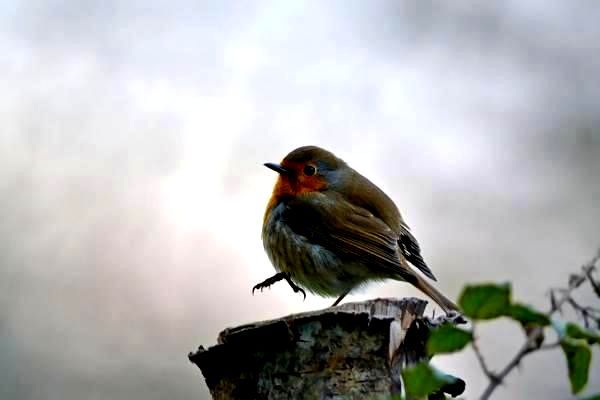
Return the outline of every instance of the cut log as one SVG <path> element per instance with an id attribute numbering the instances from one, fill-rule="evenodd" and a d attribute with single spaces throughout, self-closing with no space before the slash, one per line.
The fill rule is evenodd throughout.
<path id="1" fill-rule="evenodd" d="M 397 394 L 401 391 L 400 371 L 406 366 L 427 359 L 425 345 L 429 331 L 437 323 L 422 316 L 427 302 L 416 298 L 400 299 L 379 299 L 346 304 L 317 311 L 291 315 L 273 320 L 254 323 L 224 330 L 218 337 L 218 344 L 207 349 L 201 346 L 196 352 L 189 354 L 189 360 L 199 367 L 214 399 L 360 399 Z"/>

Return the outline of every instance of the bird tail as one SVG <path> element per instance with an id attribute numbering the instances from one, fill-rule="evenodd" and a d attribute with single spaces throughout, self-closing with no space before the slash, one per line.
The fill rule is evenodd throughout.
<path id="1" fill-rule="evenodd" d="M 419 276 L 415 274 L 416 279 L 413 284 L 419 289 L 432 299 L 447 313 L 450 311 L 460 311 L 458 306 L 430 284 L 426 280 Z"/>

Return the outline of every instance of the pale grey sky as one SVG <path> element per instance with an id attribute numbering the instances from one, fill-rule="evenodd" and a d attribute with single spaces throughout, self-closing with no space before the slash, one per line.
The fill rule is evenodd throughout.
<path id="1" fill-rule="evenodd" d="M 0 204 L 5 216 L 0 226 L 0 395 L 3 399 L 172 399 L 208 398 L 201 374 L 185 357 L 200 344 L 211 345 L 224 327 L 327 306 L 332 300 L 310 297 L 304 302 L 283 285 L 252 298 L 250 288 L 273 272 L 259 240 L 262 215 L 275 178 L 261 163 L 279 160 L 296 146 L 316 143 L 333 151 L 380 186 L 396 201 L 419 241 L 443 291 L 454 298 L 466 282 L 511 280 L 518 299 L 543 307 L 547 287 L 559 285 L 600 246 L 600 84 L 600 9 L 594 1 L 572 2 L 513 1 L 498 3 L 411 1 L 252 2 L 242 5 L 231 2 L 8 1 L 0 5 L 0 64 L 2 68 L 0 107 Z M 534 355 L 509 380 L 495 398 L 569 398 L 567 379 L 561 353 Z M 498 369 L 519 346 L 520 328 L 504 322 L 482 327 L 483 348 Z M 467 398 L 475 398 L 485 383 L 469 350 L 463 355 L 444 357 L 435 363 L 467 379 Z M 371 286 L 349 300 L 418 294 L 403 283 L 391 282 Z M 600 369 L 596 350 L 593 375 Z M 600 389 L 597 379 L 589 389 Z"/>

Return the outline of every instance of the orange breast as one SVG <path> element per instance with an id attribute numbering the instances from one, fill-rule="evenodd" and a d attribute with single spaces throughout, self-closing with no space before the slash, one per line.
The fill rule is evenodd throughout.
<path id="1" fill-rule="evenodd" d="M 326 182 L 321 176 L 312 176 L 310 177 L 300 174 L 296 178 L 292 179 L 284 175 L 279 176 L 273 190 L 272 195 L 268 203 L 264 218 L 265 220 L 272 209 L 277 205 L 281 198 L 285 197 L 296 196 L 301 194 L 313 192 L 322 190 L 328 186 Z"/>

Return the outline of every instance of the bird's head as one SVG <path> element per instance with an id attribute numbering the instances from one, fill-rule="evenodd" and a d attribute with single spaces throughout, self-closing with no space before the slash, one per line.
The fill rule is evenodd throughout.
<path id="1" fill-rule="evenodd" d="M 291 152 L 284 158 L 280 164 L 272 163 L 264 163 L 265 166 L 277 172 L 279 175 L 274 192 L 274 197 L 294 196 L 306 193 L 325 190 L 339 182 L 347 166 L 344 161 L 338 158 L 330 152 L 321 148 L 314 146 L 305 146 L 296 149 Z"/>

